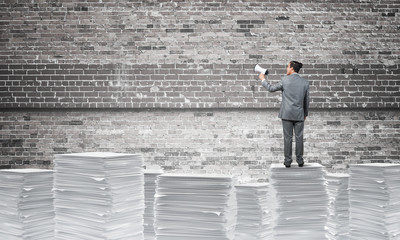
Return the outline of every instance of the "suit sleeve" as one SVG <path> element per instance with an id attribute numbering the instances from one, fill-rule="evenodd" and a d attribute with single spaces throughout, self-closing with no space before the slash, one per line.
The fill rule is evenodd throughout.
<path id="1" fill-rule="evenodd" d="M 305 94 L 303 107 L 304 109 L 304 116 L 307 117 L 308 115 L 309 104 L 310 100 L 309 95 L 309 87 L 307 84 L 306 92 Z"/>
<path id="2" fill-rule="evenodd" d="M 278 83 L 273 85 L 269 84 L 265 79 L 262 82 L 262 86 L 268 90 L 270 92 L 274 92 L 276 91 L 283 90 L 283 86 L 281 81 Z"/>

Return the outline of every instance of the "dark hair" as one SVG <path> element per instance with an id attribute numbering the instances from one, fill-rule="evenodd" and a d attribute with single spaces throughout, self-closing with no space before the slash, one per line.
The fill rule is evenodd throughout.
<path id="1" fill-rule="evenodd" d="M 299 71 L 303 66 L 303 64 L 299 62 L 295 61 L 291 61 L 290 63 L 290 67 L 293 67 L 294 70 L 297 74 Z"/>

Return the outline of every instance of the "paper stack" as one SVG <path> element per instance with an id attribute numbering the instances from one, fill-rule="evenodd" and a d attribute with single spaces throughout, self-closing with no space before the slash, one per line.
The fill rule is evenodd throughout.
<path id="1" fill-rule="evenodd" d="M 246 184 L 237 185 L 236 188 L 237 193 L 238 211 L 235 240 L 264 240 L 271 239 L 272 235 L 271 222 L 271 214 L 268 208 L 268 184 L 264 183 L 250 183 Z"/>
<path id="2" fill-rule="evenodd" d="M 368 164 L 350 165 L 350 179 L 349 183 L 350 195 L 350 239 L 354 240 L 359 239 L 372 240 L 389 240 L 400 239 L 400 164 L 372 163 L 374 164 Z"/>
<path id="3" fill-rule="evenodd" d="M 327 224 L 328 238 L 330 240 L 349 240 L 349 192 L 348 188 L 349 176 L 348 174 L 338 173 L 328 173 L 326 176 L 328 191 L 330 199 L 329 204 L 329 215 Z"/>
<path id="4" fill-rule="evenodd" d="M 157 186 L 155 198 L 155 231 L 157 240 L 230 240 L 234 239 L 237 211 L 237 205 L 234 185 L 236 181 L 231 176 L 221 175 L 186 175 L 166 174 L 158 176 L 157 181 Z"/>
<path id="5" fill-rule="evenodd" d="M 55 197 L 55 240 L 84 240 L 133 239 L 143 240 L 144 187 L 143 160 L 140 155 L 95 152 L 91 153 L 64 154 L 56 155 L 54 163 Z"/>
<path id="6" fill-rule="evenodd" d="M 272 204 L 273 208 L 273 232 L 275 240 L 296 240 L 300 239 L 315 240 L 320 240 L 327 239 L 325 235 L 325 226 L 327 221 L 328 209 L 328 203 L 329 199 L 325 179 L 325 170 L 320 164 L 314 163 L 307 163 L 301 168 L 293 164 L 291 168 L 287 168 L 282 164 L 272 164 L 270 170 L 270 182 L 271 196 L 275 193 L 276 201 Z"/>
<path id="7" fill-rule="evenodd" d="M 53 186 L 53 170 L 29 169 L 16 169 L 14 170 L 0 170 L 0 239 L 9 240 L 21 240 L 25 239 L 36 240 L 50 240 L 54 239 L 54 219 L 53 196 L 52 190 Z"/>
<path id="8" fill-rule="evenodd" d="M 155 238 L 154 223 L 154 197 L 156 190 L 156 180 L 158 175 L 162 174 L 162 171 L 152 170 L 146 170 L 144 174 L 144 184 L 145 200 L 144 223 L 144 239 L 147 240 L 154 240 Z"/>

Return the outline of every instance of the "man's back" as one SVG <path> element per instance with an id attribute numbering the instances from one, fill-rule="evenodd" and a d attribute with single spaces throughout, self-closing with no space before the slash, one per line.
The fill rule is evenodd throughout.
<path id="1" fill-rule="evenodd" d="M 298 73 L 293 73 L 293 74 L 282 77 L 281 83 L 282 85 L 282 101 L 280 109 L 279 118 L 286 120 L 299 121 L 303 121 L 305 116 L 308 116 L 309 94 L 309 84 L 307 80 L 301 77 Z"/>

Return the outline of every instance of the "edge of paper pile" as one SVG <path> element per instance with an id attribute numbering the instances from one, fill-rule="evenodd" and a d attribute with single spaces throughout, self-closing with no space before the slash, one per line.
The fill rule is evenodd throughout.
<path id="1" fill-rule="evenodd" d="M 392 163 L 365 163 L 361 164 L 349 164 L 350 168 L 353 167 L 378 167 L 382 168 L 393 167 L 400 167 L 400 164 Z"/>
<path id="2" fill-rule="evenodd" d="M 233 175 L 215 174 L 199 174 L 193 173 L 195 174 L 187 173 L 165 173 L 159 176 L 162 177 L 186 177 L 203 178 L 235 178 L 235 176 Z"/>
<path id="3" fill-rule="evenodd" d="M 55 157 L 72 157 L 77 158 L 81 157 L 90 158 L 109 158 L 120 157 L 137 156 L 141 156 L 140 154 L 128 153 L 124 153 L 106 152 L 85 152 L 83 153 L 75 153 L 59 154 L 55 154 Z"/>
<path id="4" fill-rule="evenodd" d="M 314 168 L 322 168 L 323 166 L 321 164 L 317 163 L 305 163 L 303 167 L 298 167 L 297 164 L 293 164 L 292 163 L 291 168 L 287 168 L 282 164 L 278 164 L 274 163 L 276 164 L 271 164 L 271 169 L 287 169 L 289 171 L 293 168 L 303 169 Z"/>
<path id="5" fill-rule="evenodd" d="M 20 173 L 36 173 L 49 172 L 53 172 L 53 170 L 47 169 L 31 168 L 27 168 L 25 169 L 1 169 L 0 171 L 3 172 Z"/>
<path id="6" fill-rule="evenodd" d="M 269 185 L 269 183 L 242 183 L 235 185 L 235 187 L 268 187 Z"/>

